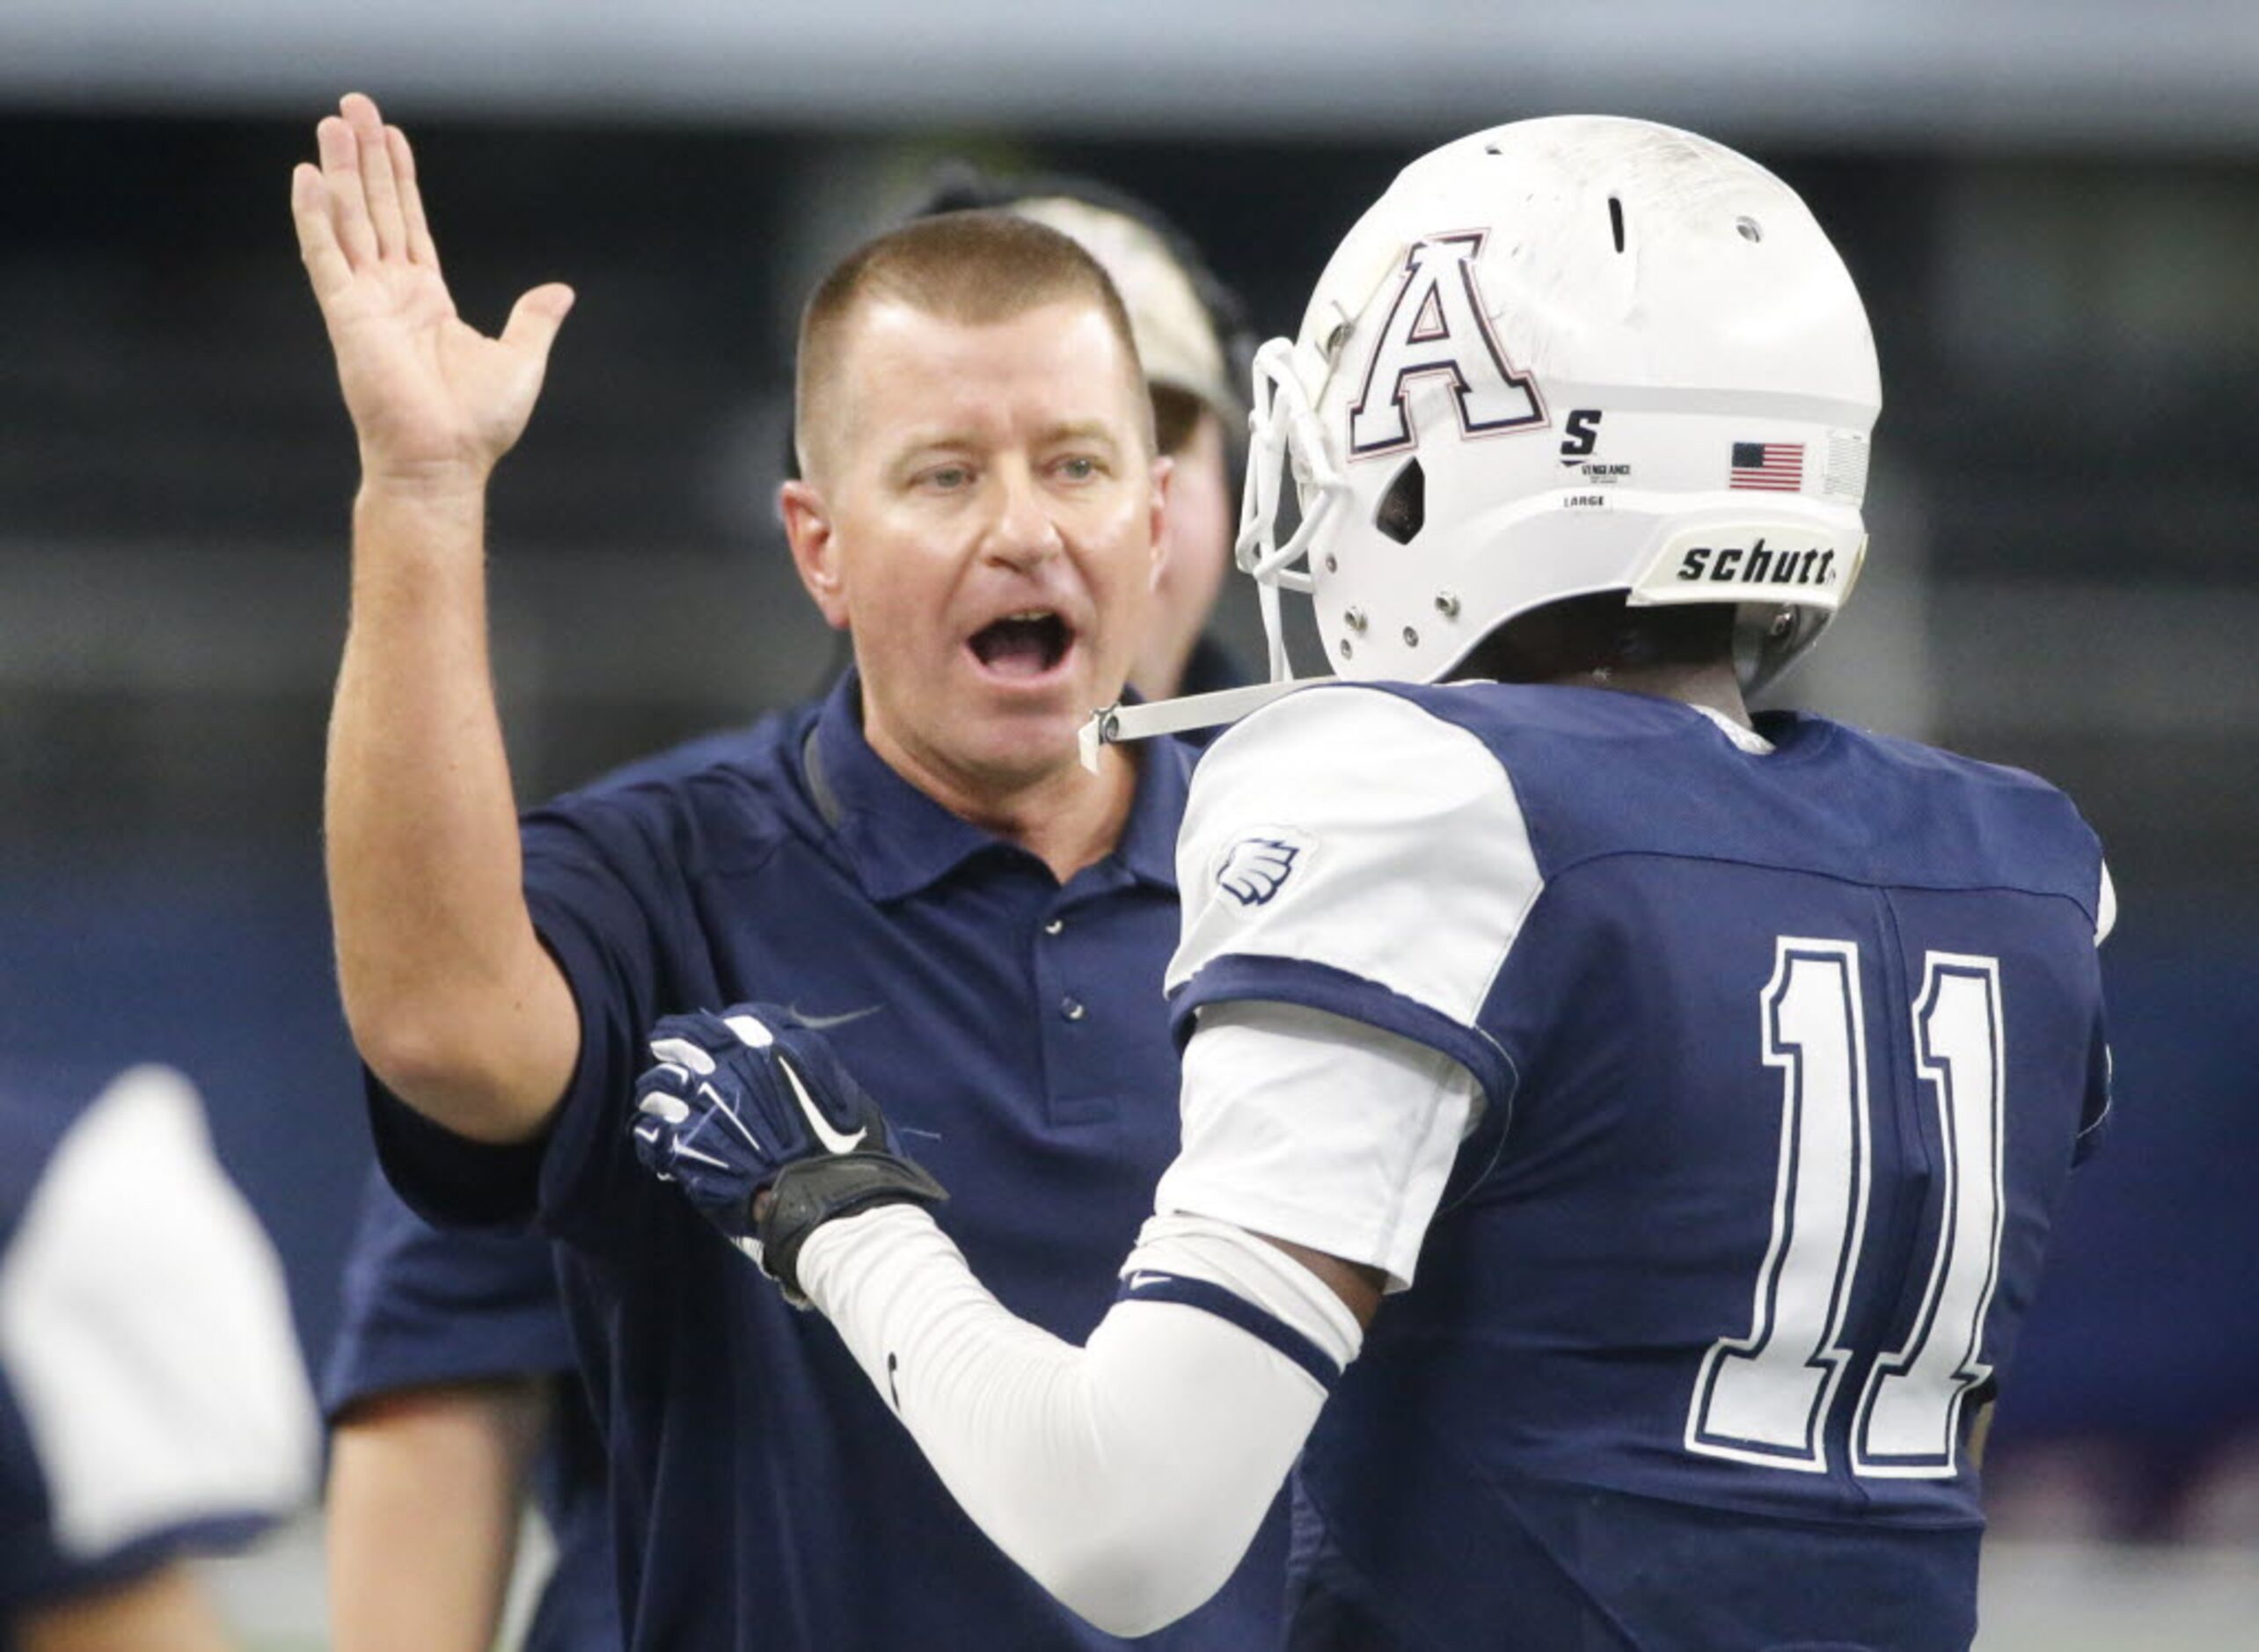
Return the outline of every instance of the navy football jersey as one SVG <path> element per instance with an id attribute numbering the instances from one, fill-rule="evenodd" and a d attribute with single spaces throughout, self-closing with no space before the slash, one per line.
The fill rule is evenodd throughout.
<path id="1" fill-rule="evenodd" d="M 1171 974 L 1181 1037 L 1203 1005 L 1244 998 L 1302 1003 L 1388 1028 L 1456 1056 L 1485 1097 L 1406 1291 L 1387 1302 L 1317 1425 L 1298 1475 L 1292 1644 L 1304 1648 L 1921 1648 L 1964 1646 L 1973 1634 L 1979 1498 L 1969 1429 L 2011 1362 L 2065 1180 L 2107 1111 L 2107 1072 L 2095 945 L 2109 902 L 2095 839 L 2062 794 L 2030 777 L 1806 716 L 1766 715 L 1747 743 L 1688 705 L 1604 690 L 1472 684 L 1435 688 L 1331 686 L 1289 697 L 1220 741 L 1196 778 L 1181 859 L 1187 931 Z"/>

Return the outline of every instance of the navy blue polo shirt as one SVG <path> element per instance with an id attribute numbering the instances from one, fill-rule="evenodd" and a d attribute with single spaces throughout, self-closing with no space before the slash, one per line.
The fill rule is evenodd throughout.
<path id="1" fill-rule="evenodd" d="M 888 768 L 862 738 L 858 681 L 851 673 L 822 704 L 767 721 L 704 768 L 611 780 L 532 813 L 524 824 L 527 895 L 537 930 L 573 988 L 583 1027 L 581 1059 L 550 1135 L 535 1150 L 486 1150 L 444 1135 L 373 1089 L 377 1141 L 396 1184 L 439 1220 L 537 1219 L 567 1245 L 560 1268 L 572 1334 L 610 1451 L 619 1575 L 631 1646 L 671 1648 L 987 1647 L 1081 1648 L 1118 1644 L 1079 1621 L 1004 1557 L 958 1509 L 824 1320 L 788 1308 L 774 1287 L 633 1158 L 626 1124 L 648 1027 L 663 1014 L 756 998 L 790 1005 L 829 1034 L 913 1151 L 952 1191 L 942 1219 L 977 1273 L 1014 1312 L 1078 1342 L 1098 1324 L 1178 1137 L 1178 1070 L 1160 980 L 1179 928 L 1173 859 L 1190 757 L 1164 742 L 1141 747 L 1138 792 L 1117 851 L 1062 885 L 1038 858 L 952 815 Z M 1238 1574 L 1207 1607 L 1142 1645 L 1237 1651 L 1277 1640 L 1284 1539 L 1276 1509 Z"/>
<path id="2" fill-rule="evenodd" d="M 379 1175 L 371 1173 L 344 1275 L 340 1330 L 323 1368 L 320 1398 L 325 1416 L 333 1424 L 347 1408 L 376 1396 L 432 1385 L 526 1377 L 553 1379 L 552 1416 L 536 1473 L 537 1498 L 557 1545 L 557 1561 L 527 1631 L 525 1652 L 610 1652 L 620 1644 L 616 1593 L 611 1582 L 603 1449 L 580 1382 L 559 1297 L 553 1243 L 539 1234 L 440 1230 L 416 1216 Z"/>

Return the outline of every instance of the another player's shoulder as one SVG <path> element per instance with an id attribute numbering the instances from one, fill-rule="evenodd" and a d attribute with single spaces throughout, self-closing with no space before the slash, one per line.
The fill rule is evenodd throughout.
<path id="1" fill-rule="evenodd" d="M 45 1143 L 36 1172 L 0 1230 L 0 1385 L 15 1414 L 12 1434 L 27 1446 L 61 1555 L 80 1565 L 173 1534 L 222 1526 L 240 1533 L 294 1507 L 309 1493 L 317 1434 L 278 1258 L 248 1206 L 219 1166 L 194 1087 L 171 1069 L 145 1065 L 125 1071 L 91 1095 L 11 1093 L 0 1109 L 11 1134 Z"/>
<path id="2" fill-rule="evenodd" d="M 24 1295 L 115 1306 L 121 1312 L 180 1313 L 257 1283 L 238 1268 L 201 1266 L 216 1256 L 281 1282 L 273 1251 L 255 1217 L 218 1161 L 197 1091 L 183 1075 L 169 1067 L 143 1064 L 93 1087 L 35 1096 L 13 1081 L 0 1096 L 0 1144 L 10 1150 L 10 1197 L 0 1211 L 0 1338 L 9 1327 L 7 1306 Z M 277 1307 L 287 1335 L 288 1311 L 278 1296 L 267 1305 Z"/>
<path id="3" fill-rule="evenodd" d="M 11 1057 L 0 1061 L 0 1254 L 4 1252 L 69 1142 L 98 1127 L 102 1119 L 116 1113 L 150 1111 L 147 1096 L 153 1092 L 163 1097 L 154 1110 L 167 1113 L 181 1104 L 170 1092 L 186 1082 L 166 1068 L 135 1068 L 123 1077 L 77 1062 L 33 1061 Z M 135 1125 L 133 1132 L 146 1137 L 148 1125 Z M 193 1091 L 188 1091 L 186 1105 L 195 1106 Z"/>

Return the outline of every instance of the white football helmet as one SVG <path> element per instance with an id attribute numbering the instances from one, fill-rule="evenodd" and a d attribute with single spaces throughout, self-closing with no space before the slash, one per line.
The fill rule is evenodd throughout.
<path id="1" fill-rule="evenodd" d="M 1343 240 L 1314 291 L 1298 340 L 1274 340 L 1260 352 L 1239 562 L 1259 582 L 1274 678 L 1288 676 L 1278 592 L 1309 592 L 1331 665 L 1344 676 L 1435 682 L 1499 625 L 1542 605 L 1585 594 L 1621 589 L 1634 604 L 1734 603 L 1744 679 L 1755 687 L 1810 645 L 1849 593 L 1866 551 L 1861 514 L 1869 435 L 1881 399 L 1875 355 L 1863 306 L 1841 259 L 1797 195 L 1765 169 L 1706 138 L 1619 117 L 1557 117 L 1505 125 L 1448 143 L 1410 164 Z M 1298 492 L 1299 522 L 1283 545 L 1276 537 L 1287 467 Z"/>

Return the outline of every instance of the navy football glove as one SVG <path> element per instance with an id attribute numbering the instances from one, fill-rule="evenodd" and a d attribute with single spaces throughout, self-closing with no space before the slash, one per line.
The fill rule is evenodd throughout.
<path id="1" fill-rule="evenodd" d="M 719 1014 L 703 1012 L 662 1019 L 653 1029 L 648 1049 L 657 1064 L 639 1080 L 632 1125 L 638 1157 L 660 1179 L 676 1182 L 704 1217 L 776 1279 L 794 1305 L 807 1306 L 794 1268 L 801 1246 L 816 1226 L 833 1217 L 890 1202 L 939 1203 L 947 1194 L 924 1168 L 896 1154 L 885 1118 L 819 1034 L 779 1006 L 749 1003 Z"/>

